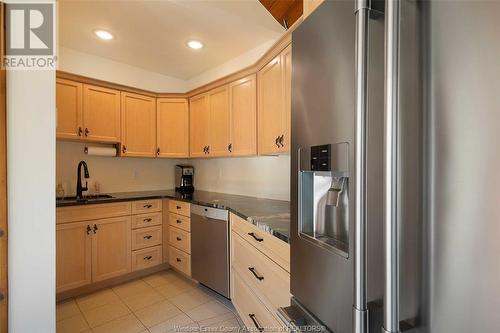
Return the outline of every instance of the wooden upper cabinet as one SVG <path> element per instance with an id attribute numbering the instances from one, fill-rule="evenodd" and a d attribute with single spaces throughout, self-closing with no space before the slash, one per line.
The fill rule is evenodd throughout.
<path id="1" fill-rule="evenodd" d="M 189 109 L 188 100 L 183 98 L 157 98 L 157 140 L 158 156 L 161 157 L 183 158 L 189 156 Z"/>
<path id="2" fill-rule="evenodd" d="M 125 274 L 131 272 L 131 216 L 125 216 L 92 221 L 92 228 L 95 232 L 92 237 L 92 281 L 96 282 Z"/>
<path id="3" fill-rule="evenodd" d="M 225 156 L 229 155 L 230 133 L 229 99 L 228 86 L 226 85 L 212 90 L 208 92 L 209 97 L 210 113 L 209 134 L 208 155 L 212 157 L 219 156 Z"/>
<path id="4" fill-rule="evenodd" d="M 91 85 L 83 84 L 83 114 L 84 136 L 86 140 L 101 142 L 120 142 L 120 91 Z"/>
<path id="5" fill-rule="evenodd" d="M 281 151 L 289 152 L 291 144 L 291 93 L 292 85 L 291 87 L 292 73 L 292 49 L 290 44 L 282 53 L 283 64 L 284 70 L 284 109 L 282 115 L 282 130 Z"/>
<path id="6" fill-rule="evenodd" d="M 208 147 L 210 138 L 209 134 L 210 112 L 209 97 L 208 92 L 191 98 L 190 103 L 190 157 L 207 157 L 208 155 L 205 148 Z"/>
<path id="7" fill-rule="evenodd" d="M 121 95 L 121 144 L 122 142 L 121 152 L 122 156 L 155 157 L 157 148 L 156 141 L 156 102 L 155 98 L 137 94 L 122 92 Z"/>
<path id="8" fill-rule="evenodd" d="M 289 151 L 290 141 L 290 118 L 291 74 L 291 48 L 289 46 L 279 55 L 272 60 L 258 72 L 258 145 L 260 154 L 276 154 Z"/>
<path id="9" fill-rule="evenodd" d="M 82 286 L 91 283 L 91 245 L 92 235 L 86 230 L 89 225 L 87 222 L 76 222 L 72 223 L 60 224 L 56 226 L 56 286 L 57 292 L 61 292 Z"/>
<path id="10" fill-rule="evenodd" d="M 56 132 L 57 138 L 64 139 L 81 139 L 83 134 L 83 119 L 82 110 L 83 106 L 82 99 L 82 93 L 83 85 L 78 82 L 58 78 L 56 81 L 56 98 L 57 120 L 57 127 Z"/>
<path id="11" fill-rule="evenodd" d="M 257 101 L 256 94 L 256 75 L 252 75 L 229 84 L 230 131 L 231 129 L 230 150 L 230 155 L 236 156 L 255 155 L 257 152 L 257 114 L 256 105 Z"/>
<path id="12" fill-rule="evenodd" d="M 283 85 L 282 60 L 280 56 L 274 57 L 274 59 L 258 72 L 258 137 L 259 154 L 270 154 L 279 152 L 278 138 L 281 134 L 281 129 L 284 89 Z"/>

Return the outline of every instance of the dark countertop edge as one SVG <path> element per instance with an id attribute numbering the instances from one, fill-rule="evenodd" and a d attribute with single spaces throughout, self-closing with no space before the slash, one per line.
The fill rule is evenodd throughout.
<path id="1" fill-rule="evenodd" d="M 291 243 L 289 236 L 283 234 L 278 231 L 272 229 L 264 223 L 251 219 L 251 217 L 237 211 L 226 205 L 202 202 L 196 200 L 176 197 L 171 195 L 164 195 L 152 194 L 150 195 L 144 194 L 142 195 L 118 198 L 116 197 L 97 200 L 83 201 L 56 202 L 56 208 L 75 206 L 81 206 L 119 202 L 136 201 L 148 199 L 170 199 L 180 201 L 188 202 L 192 204 L 202 205 L 202 206 L 225 209 L 257 227 L 262 230 L 287 243 Z M 268 200 L 274 200 L 273 198 Z"/>

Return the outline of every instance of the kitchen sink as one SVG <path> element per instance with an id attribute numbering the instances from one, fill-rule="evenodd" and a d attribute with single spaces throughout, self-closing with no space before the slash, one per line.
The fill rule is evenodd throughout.
<path id="1" fill-rule="evenodd" d="M 107 194 L 100 194 L 96 195 L 86 195 L 82 198 L 77 198 L 76 196 L 62 197 L 56 198 L 56 200 L 61 201 L 75 201 L 73 200 L 81 201 L 85 201 L 98 200 L 115 198 L 111 195 Z"/>

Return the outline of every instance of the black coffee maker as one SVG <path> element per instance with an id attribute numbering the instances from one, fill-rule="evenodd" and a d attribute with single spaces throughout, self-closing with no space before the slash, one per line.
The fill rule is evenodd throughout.
<path id="1" fill-rule="evenodd" d="M 175 172 L 175 182 L 176 186 L 175 191 L 183 193 L 194 193 L 194 167 L 189 165 L 176 165 Z"/>

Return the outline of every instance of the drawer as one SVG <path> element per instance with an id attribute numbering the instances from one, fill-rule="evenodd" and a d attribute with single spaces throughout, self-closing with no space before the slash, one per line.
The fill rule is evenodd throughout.
<path id="1" fill-rule="evenodd" d="M 132 271 L 140 270 L 158 265 L 162 263 L 162 246 L 155 246 L 153 247 L 147 248 L 139 250 L 132 251 Z"/>
<path id="2" fill-rule="evenodd" d="M 87 205 L 64 207 L 60 207 L 56 209 L 56 224 L 79 221 L 84 221 L 130 215 L 131 213 L 131 202 L 117 202 L 119 203 L 99 204 Z"/>
<path id="3" fill-rule="evenodd" d="M 181 201 L 171 200 L 169 202 L 169 210 L 170 212 L 185 216 L 190 217 L 190 203 Z"/>
<path id="4" fill-rule="evenodd" d="M 274 309 L 290 305 L 290 277 L 289 273 L 279 266 L 237 234 L 233 232 L 232 237 L 233 254 L 232 263 L 233 270 L 236 270 L 249 286 L 251 286 L 257 295 L 269 308 Z"/>
<path id="5" fill-rule="evenodd" d="M 191 260 L 190 255 L 186 253 L 171 246 L 169 248 L 169 263 L 172 267 L 188 276 L 191 276 Z"/>
<path id="6" fill-rule="evenodd" d="M 146 214 L 136 215 L 132 216 L 132 227 L 133 229 L 152 226 L 159 225 L 163 224 L 162 223 L 162 213 L 149 213 L 151 214 Z"/>
<path id="7" fill-rule="evenodd" d="M 184 230 L 188 232 L 190 232 L 190 217 L 188 217 L 180 215 L 173 213 L 169 213 L 169 223 L 170 225 Z"/>
<path id="8" fill-rule="evenodd" d="M 138 229 L 132 230 L 132 250 L 135 250 L 162 244 L 162 226 L 152 226 L 154 227 L 149 227 Z"/>
<path id="9" fill-rule="evenodd" d="M 288 272 L 290 272 L 290 248 L 289 244 L 256 227 L 250 223 L 231 213 L 230 217 L 231 223 L 231 230 L 235 232 L 283 268 Z"/>
<path id="10" fill-rule="evenodd" d="M 251 288 L 247 286 L 241 277 L 238 273 L 234 273 L 233 278 L 233 296 L 232 300 L 234 305 L 245 325 L 249 330 L 251 332 L 277 332 L 286 332 L 275 317 L 267 309 L 259 300 L 256 295 L 252 292 Z"/>
<path id="11" fill-rule="evenodd" d="M 169 231 L 169 245 L 170 245 L 189 254 L 191 253 L 191 234 L 183 230 L 173 227 L 171 227 Z"/>
<path id="12" fill-rule="evenodd" d="M 150 200 L 141 200 L 132 202 L 132 214 L 142 214 L 152 212 L 161 212 L 162 208 L 161 201 L 160 199 L 154 199 Z"/>

